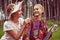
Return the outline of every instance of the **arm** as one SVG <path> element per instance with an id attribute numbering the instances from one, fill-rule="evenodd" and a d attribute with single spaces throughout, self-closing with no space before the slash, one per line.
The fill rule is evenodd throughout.
<path id="1" fill-rule="evenodd" d="M 41 20 L 41 27 L 39 31 L 39 38 L 42 38 L 40 37 L 44 38 L 46 36 L 48 28 L 47 24 L 45 20 Z"/>
<path id="2" fill-rule="evenodd" d="M 29 40 L 30 30 L 30 24 L 27 24 L 24 30 L 23 40 Z"/>
<path id="3" fill-rule="evenodd" d="M 7 33 L 15 39 L 18 40 L 21 36 L 24 30 L 25 32 L 25 29 L 24 29 L 26 25 L 27 24 L 28 24 L 27 20 L 29 19 L 25 19 L 25 21 L 24 21 L 22 26 L 21 27 L 20 31 L 18 33 L 17 31 L 13 29 L 13 30 L 6 31 Z"/>
<path id="4" fill-rule="evenodd" d="M 12 30 L 6 31 L 8 34 L 16 40 L 18 40 L 21 36 L 25 27 L 25 25 L 22 25 L 22 26 L 19 32 L 15 31 L 17 30 Z"/>
<path id="5" fill-rule="evenodd" d="M 44 28 L 44 38 L 46 36 L 48 32 L 47 33 L 48 29 L 48 26 L 46 20 L 43 20 Z"/>

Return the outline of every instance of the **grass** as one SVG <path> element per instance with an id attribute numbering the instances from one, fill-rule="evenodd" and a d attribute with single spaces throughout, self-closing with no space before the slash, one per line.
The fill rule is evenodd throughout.
<path id="1" fill-rule="evenodd" d="M 52 40 L 60 40 L 60 22 L 56 21 L 50 21 L 52 20 L 48 21 L 48 24 L 49 28 L 54 24 L 58 24 L 58 29 L 57 27 L 56 31 L 54 31 L 51 38 L 49 39 Z"/>
<path id="2" fill-rule="evenodd" d="M 53 33 L 51 38 L 49 39 L 52 40 L 60 40 L 60 22 L 56 21 L 52 21 L 51 20 L 47 21 L 49 29 L 53 24 L 58 24 L 58 26 L 57 30 Z M 4 24 L 0 25 L 0 39 L 4 33 L 3 30 L 3 25 Z"/>
<path id="3" fill-rule="evenodd" d="M 3 30 L 3 24 L 0 24 L 0 39 L 1 37 L 4 33 Z"/>

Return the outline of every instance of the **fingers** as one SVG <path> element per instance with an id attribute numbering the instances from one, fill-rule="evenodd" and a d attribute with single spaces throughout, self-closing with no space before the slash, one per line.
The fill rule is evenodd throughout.
<path id="1" fill-rule="evenodd" d="M 29 18 L 26 18 L 25 21 L 26 25 L 27 24 L 30 22 Z"/>
<path id="2" fill-rule="evenodd" d="M 51 31 L 52 32 L 54 32 L 53 28 Z"/>

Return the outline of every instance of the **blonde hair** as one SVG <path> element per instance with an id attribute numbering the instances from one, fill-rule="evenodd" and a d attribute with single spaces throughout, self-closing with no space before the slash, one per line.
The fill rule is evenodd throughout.
<path id="1" fill-rule="evenodd" d="M 42 14 L 41 18 L 44 19 L 46 19 L 44 13 L 44 6 L 43 6 L 40 4 L 35 4 L 34 7 L 36 7 L 42 10 Z"/>
<path id="2" fill-rule="evenodd" d="M 40 4 L 35 4 L 34 7 L 38 7 L 40 9 L 44 12 L 44 7 Z"/>

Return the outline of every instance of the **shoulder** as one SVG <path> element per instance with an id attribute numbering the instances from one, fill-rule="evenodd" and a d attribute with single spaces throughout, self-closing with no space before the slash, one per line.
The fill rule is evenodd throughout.
<path id="1" fill-rule="evenodd" d="M 41 22 L 44 26 L 46 28 L 48 28 L 48 25 L 46 19 L 42 19 Z"/>
<path id="2" fill-rule="evenodd" d="M 9 24 L 9 21 L 5 21 L 4 24 L 4 25 Z"/>
<path id="3" fill-rule="evenodd" d="M 41 21 L 45 23 L 46 21 L 47 20 L 42 18 Z"/>
<path id="4" fill-rule="evenodd" d="M 14 28 L 14 24 L 10 21 L 5 21 L 4 25 L 3 29 L 4 27 L 4 31 L 13 30 Z"/>
<path id="5" fill-rule="evenodd" d="M 5 20 L 4 25 L 10 25 L 11 27 L 12 23 L 11 21 L 6 21 Z"/>

